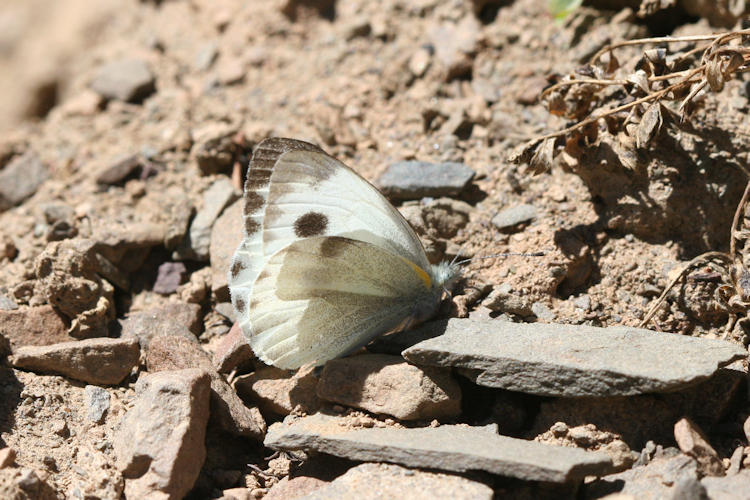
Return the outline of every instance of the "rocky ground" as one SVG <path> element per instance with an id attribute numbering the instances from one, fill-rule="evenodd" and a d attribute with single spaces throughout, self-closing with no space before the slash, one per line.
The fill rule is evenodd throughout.
<path id="1" fill-rule="evenodd" d="M 739 26 L 745 2 L 591 1 L 557 22 L 543 0 L 333 2 L 324 0 L 16 1 L 2 4 L 0 11 L 0 222 L 0 497 L 5 498 L 388 498 L 602 498 L 750 498 L 750 402 L 747 372 L 747 286 L 742 277 L 744 247 L 734 270 L 705 262 L 672 289 L 644 330 L 635 329 L 667 285 L 690 260 L 705 251 L 729 252 L 733 216 L 748 179 L 750 83 L 741 77 L 726 82 L 721 91 L 705 94 L 688 122 L 669 121 L 630 164 L 615 146 L 626 132 L 608 123 L 577 157 L 559 155 L 551 169 L 538 175 L 509 160 L 513 149 L 534 136 L 562 129 L 573 122 L 550 113 L 538 97 L 544 89 L 579 68 L 607 43 L 649 36 L 706 34 Z M 320 371 L 283 372 L 256 361 L 234 325 L 226 279 L 230 258 L 241 237 L 241 184 L 253 148 L 266 136 L 290 136 L 317 144 L 381 188 L 415 227 L 432 259 L 541 252 L 541 256 L 475 259 L 438 320 L 412 332 L 378 340 L 356 356 L 330 362 Z M 623 67 L 635 68 L 644 51 L 636 47 L 617 54 Z"/>

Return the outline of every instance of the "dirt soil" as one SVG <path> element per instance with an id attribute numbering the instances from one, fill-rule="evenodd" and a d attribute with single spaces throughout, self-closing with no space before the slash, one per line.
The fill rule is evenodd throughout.
<path id="1" fill-rule="evenodd" d="M 232 324 L 214 308 L 227 300 L 221 289 L 211 292 L 207 260 L 187 258 L 182 288 L 163 295 L 152 290 L 160 264 L 173 260 L 176 243 L 164 231 L 202 207 L 204 191 L 221 177 L 239 184 L 253 146 L 268 136 L 287 136 L 316 143 L 373 182 L 396 160 L 461 161 L 478 172 L 472 186 L 459 197 L 471 206 L 467 224 L 445 230 L 426 208 L 424 235 L 438 256 L 477 256 L 508 252 L 543 252 L 542 256 L 476 260 L 469 265 L 468 280 L 455 296 L 453 314 L 499 316 L 480 302 L 500 284 L 521 303 L 508 315 L 517 320 L 597 325 L 638 325 L 652 302 L 687 261 L 704 251 L 728 251 L 731 220 L 746 183 L 750 146 L 749 81 L 731 80 L 721 92 L 708 95 L 688 131 L 668 126 L 646 153 L 647 170 L 627 173 L 595 151 L 574 166 L 563 164 L 537 176 L 507 160 L 512 149 L 531 137 L 567 126 L 536 99 L 542 90 L 563 75 L 570 74 L 609 41 L 648 36 L 710 33 L 720 28 L 677 8 L 644 20 L 628 9 L 604 10 L 586 5 L 560 23 L 551 18 L 544 0 L 327 2 L 213 0 L 157 1 L 14 0 L 0 5 L 0 171 L 25 154 L 35 154 L 50 174 L 31 197 L 0 213 L 0 294 L 22 307 L 53 303 L 77 337 L 99 335 L 114 318 L 179 299 L 201 304 L 204 320 L 200 341 L 209 352 Z M 40 470 L 59 495 L 79 498 L 95 482 L 100 496 L 118 490 L 101 471 L 115 468 L 110 434 L 133 398 L 132 380 L 109 390 L 112 404 L 104 424 L 93 426 L 83 416 L 83 385 L 60 377 L 6 370 L 2 390 L 19 403 L 12 408 L 0 401 L 0 445 L 15 448 L 18 464 Z M 749 342 L 741 320 L 728 331 L 729 315 L 713 298 L 720 281 L 690 278 L 674 290 L 648 327 L 668 332 Z M 85 261 L 60 272 L 79 273 L 80 288 L 93 296 L 60 297 L 39 264 L 43 252 L 62 252 L 58 242 L 77 235 L 102 242 L 112 269 L 89 272 Z M 289 467 L 264 461 L 271 452 L 253 444 L 231 448 L 218 439 L 219 456 L 210 450 L 206 470 L 242 471 L 234 483 L 217 474 L 201 476 L 200 492 L 215 492 L 240 484 L 250 486 L 258 474 L 242 464 L 252 463 L 282 478 Z M 133 102 L 105 98 L 91 88 L 103 64 L 125 58 L 143 60 L 154 77 L 154 88 Z M 500 231 L 490 221 L 505 208 L 533 204 L 538 214 L 531 222 Z M 111 182 L 100 182 L 119 163 L 126 173 Z M 636 64 L 637 49 L 624 54 L 621 64 Z M 122 167 L 121 159 L 136 155 L 137 168 Z M 736 422 L 750 414 L 748 405 L 733 414 Z"/>

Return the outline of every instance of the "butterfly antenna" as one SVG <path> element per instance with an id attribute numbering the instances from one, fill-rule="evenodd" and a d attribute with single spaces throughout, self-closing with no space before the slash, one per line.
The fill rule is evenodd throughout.
<path id="1" fill-rule="evenodd" d="M 454 266 L 461 255 L 464 249 L 468 243 L 468 241 L 463 244 L 462 244 L 457 253 L 450 263 L 450 266 Z"/>
<path id="2" fill-rule="evenodd" d="M 456 265 L 461 265 L 465 264 L 474 260 L 481 260 L 494 258 L 501 257 L 514 256 L 535 257 L 544 256 L 546 252 L 540 251 L 536 252 L 526 253 L 513 252 L 494 254 L 486 256 L 477 256 L 456 262 L 454 261 Z"/>

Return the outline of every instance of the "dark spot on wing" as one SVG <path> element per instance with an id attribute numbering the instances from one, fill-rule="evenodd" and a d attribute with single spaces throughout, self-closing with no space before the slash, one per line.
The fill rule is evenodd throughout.
<path id="1" fill-rule="evenodd" d="M 245 300 L 241 298 L 237 297 L 234 301 L 234 306 L 238 313 L 243 314 L 244 314 L 246 306 Z"/>
<path id="2" fill-rule="evenodd" d="M 246 217 L 244 223 L 245 221 L 245 235 L 250 236 L 260 230 L 260 224 L 255 221 L 249 217 Z"/>
<path id="3" fill-rule="evenodd" d="M 324 234 L 328 226 L 328 217 L 322 213 L 316 212 L 308 212 L 295 220 L 294 227 L 295 235 L 300 238 L 319 236 Z"/>
<path id="4" fill-rule="evenodd" d="M 328 237 L 323 239 L 320 250 L 321 256 L 328 258 L 333 258 L 340 254 L 352 245 L 353 241 L 347 238 L 333 237 Z"/>
<path id="5" fill-rule="evenodd" d="M 244 264 L 241 259 L 235 259 L 231 266 L 230 270 L 232 278 L 237 278 L 238 274 L 245 268 Z"/>
<path id="6" fill-rule="evenodd" d="M 263 205 L 266 201 L 263 197 L 254 191 L 245 191 L 245 208 L 244 206 L 245 217 L 253 214 L 260 210 Z"/>

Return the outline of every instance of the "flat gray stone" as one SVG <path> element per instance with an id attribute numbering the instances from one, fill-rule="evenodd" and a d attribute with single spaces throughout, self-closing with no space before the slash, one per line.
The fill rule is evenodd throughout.
<path id="1" fill-rule="evenodd" d="M 19 204 L 33 195 L 41 184 L 48 179 L 50 175 L 49 171 L 36 154 L 31 151 L 10 161 L 4 168 L 0 169 L 0 212 Z"/>
<path id="2" fill-rule="evenodd" d="M 545 396 L 579 397 L 594 396 L 625 396 L 645 393 L 673 391 L 707 379 L 720 368 L 747 356 L 747 352 L 737 344 L 725 341 L 661 333 L 630 327 L 601 328 L 579 325 L 513 323 L 497 320 L 453 319 L 446 321 L 428 323 L 421 328 L 442 331 L 443 335 L 426 340 L 405 350 L 402 356 L 416 364 L 462 368 L 464 373 L 480 385 Z"/>
<path id="3" fill-rule="evenodd" d="M 145 62 L 137 59 L 122 59 L 106 63 L 98 69 L 91 83 L 92 89 L 107 99 L 116 99 L 128 102 L 136 102 L 140 101 L 155 91 L 155 77 Z"/>
<path id="4" fill-rule="evenodd" d="M 507 229 L 522 223 L 529 222 L 537 217 L 537 209 L 532 205 L 526 204 L 522 204 L 503 210 L 493 217 L 492 220 L 493 225 L 500 229 Z"/>
<path id="5" fill-rule="evenodd" d="M 507 477 L 557 483 L 582 480 L 586 476 L 603 474 L 611 470 L 612 462 L 608 455 L 598 452 L 587 452 L 577 448 L 561 447 L 497 435 L 486 430 L 458 425 L 410 429 L 394 428 L 352 428 L 350 419 L 317 414 L 307 417 L 288 417 L 282 422 L 269 427 L 264 446 L 279 450 L 312 450 L 355 460 L 397 463 L 411 467 L 422 467 L 459 472 L 480 470 Z"/>
<path id="6" fill-rule="evenodd" d="M 750 500 L 750 470 L 745 469 L 731 476 L 721 477 L 705 477 L 700 481 L 704 487 L 709 498 L 713 500 Z"/>
<path id="7" fill-rule="evenodd" d="M 494 491 L 487 485 L 458 476 L 408 469 L 397 465 L 374 463 L 366 463 L 352 468 L 344 474 L 328 484 L 303 497 L 304 500 L 318 500 L 356 498 L 365 498 L 373 500 L 389 500 L 397 498 L 401 500 L 413 500 L 431 498 L 449 498 L 453 500 L 492 500 Z"/>
<path id="8" fill-rule="evenodd" d="M 185 239 L 173 254 L 174 259 L 187 259 L 205 262 L 209 261 L 209 251 L 212 228 L 215 222 L 224 209 L 240 197 L 240 193 L 236 191 L 228 178 L 223 178 L 214 182 L 203 194 L 203 206 L 197 213 L 190 225 L 189 231 Z"/>
<path id="9" fill-rule="evenodd" d="M 394 199 L 416 199 L 424 197 L 454 196 L 460 193 L 471 181 L 475 177 L 475 172 L 465 164 L 453 162 L 434 163 L 417 161 L 403 161 L 392 164 L 378 180 L 377 184 L 380 190 L 387 196 Z"/>

